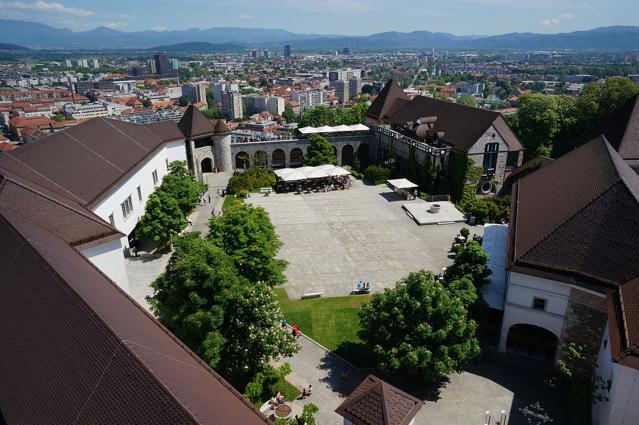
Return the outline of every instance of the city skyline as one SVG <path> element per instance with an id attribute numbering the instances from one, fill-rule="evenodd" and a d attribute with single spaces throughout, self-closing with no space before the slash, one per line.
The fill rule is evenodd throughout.
<path id="1" fill-rule="evenodd" d="M 275 28 L 299 33 L 361 35 L 390 31 L 406 32 L 424 30 L 462 35 L 491 35 L 517 32 L 556 33 L 583 30 L 612 25 L 636 25 L 639 14 L 639 3 L 631 0 L 535 0 L 451 0 L 445 3 L 428 1 L 406 0 L 395 2 L 388 0 L 327 0 L 320 3 L 303 0 L 263 1 L 258 3 L 248 0 L 230 2 L 195 0 L 183 0 L 176 11 L 175 2 L 157 0 L 150 4 L 114 0 L 108 3 L 91 0 L 39 1 L 0 1 L 3 17 L 43 23 L 54 27 L 69 28 L 75 31 L 89 30 L 100 26 L 125 31 L 155 30 L 161 31 L 219 27 Z M 392 19 L 387 18 L 390 11 L 394 14 Z"/>

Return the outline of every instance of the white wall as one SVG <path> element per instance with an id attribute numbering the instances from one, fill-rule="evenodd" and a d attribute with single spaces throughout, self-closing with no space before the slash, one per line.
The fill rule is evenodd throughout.
<path id="1" fill-rule="evenodd" d="M 124 261 L 122 239 L 116 239 L 116 240 L 95 246 L 81 251 L 83 255 L 121 288 L 126 292 L 130 294 L 130 287 Z"/>
<path id="2" fill-rule="evenodd" d="M 178 141 L 167 144 L 127 179 L 119 184 L 116 190 L 112 191 L 105 199 L 93 208 L 93 212 L 109 223 L 109 215 L 113 214 L 115 228 L 128 236 L 136 225 L 139 219 L 143 215 L 147 199 L 156 187 L 153 182 L 152 173 L 157 169 L 158 179 L 157 185 L 161 184 L 162 178 L 168 173 L 166 163 L 167 158 L 169 163 L 176 160 L 186 161 L 186 151 L 184 141 Z M 133 212 L 125 219 L 122 212 L 121 203 L 125 201 L 128 196 L 132 196 Z M 138 185 L 142 192 L 142 200 L 139 200 L 137 190 Z M 124 245 L 129 246 L 125 239 Z"/>
<path id="3" fill-rule="evenodd" d="M 610 392 L 603 390 L 599 393 L 609 399 L 606 401 L 600 401 L 593 405 L 592 412 L 592 425 L 633 425 L 639 423 L 639 371 L 619 364 L 612 362 L 608 324 L 601 342 L 597 363 L 598 367 L 596 374 L 606 381 L 611 381 L 611 387 Z"/>
<path id="4" fill-rule="evenodd" d="M 507 292 L 499 347 L 500 351 L 505 351 L 508 332 L 509 328 L 516 324 L 528 324 L 541 327 L 551 332 L 560 339 L 571 289 L 570 285 L 514 272 L 508 272 Z M 532 308 L 534 298 L 541 298 L 547 300 L 545 312 Z"/>

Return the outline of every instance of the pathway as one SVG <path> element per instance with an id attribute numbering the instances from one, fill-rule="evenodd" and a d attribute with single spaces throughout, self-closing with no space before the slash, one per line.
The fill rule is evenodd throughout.
<path id="1" fill-rule="evenodd" d="M 291 358 L 279 360 L 277 366 L 287 361 L 291 366 L 293 372 L 287 376 L 287 380 L 300 389 L 312 384 L 313 391 L 312 395 L 303 401 L 297 401 L 296 404 L 306 404 L 312 402 L 321 409 L 316 416 L 320 425 L 342 424 L 344 419 L 334 411 L 341 403 L 367 375 L 351 367 L 347 381 L 342 381 L 339 376 L 344 361 L 302 335 L 298 340 L 301 346 L 301 350 Z"/>

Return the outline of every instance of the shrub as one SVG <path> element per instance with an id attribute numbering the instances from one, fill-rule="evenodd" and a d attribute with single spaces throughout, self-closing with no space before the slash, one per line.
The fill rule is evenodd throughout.
<path id="1" fill-rule="evenodd" d="M 460 230 L 460 235 L 465 238 L 468 238 L 470 234 L 470 230 L 468 228 L 464 227 Z"/>
<path id="2" fill-rule="evenodd" d="M 249 192 L 254 191 L 262 187 L 266 187 L 273 186 L 275 182 L 275 175 L 272 170 L 265 168 L 257 167 L 255 168 L 251 168 L 244 171 L 239 171 L 235 172 L 229 181 L 227 189 L 230 194 L 239 194 L 242 190 Z"/>
<path id="3" fill-rule="evenodd" d="M 390 169 L 385 168 L 378 166 L 372 165 L 367 167 L 364 173 L 364 179 L 370 183 L 377 185 L 385 182 L 389 179 L 391 171 Z"/>

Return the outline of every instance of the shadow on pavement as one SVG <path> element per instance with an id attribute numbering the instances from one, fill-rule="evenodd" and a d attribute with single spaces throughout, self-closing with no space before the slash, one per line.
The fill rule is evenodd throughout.
<path id="1" fill-rule="evenodd" d="M 384 192 L 380 193 L 381 198 L 382 196 L 387 202 L 391 202 L 406 201 L 406 199 L 398 195 L 394 192 Z"/>

